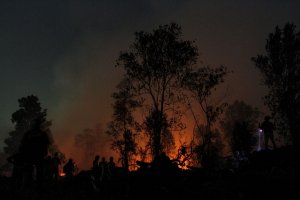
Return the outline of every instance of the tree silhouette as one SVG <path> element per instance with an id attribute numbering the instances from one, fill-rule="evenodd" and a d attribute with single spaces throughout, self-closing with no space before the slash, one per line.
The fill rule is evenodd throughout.
<path id="1" fill-rule="evenodd" d="M 196 110 L 197 113 L 204 114 L 204 122 L 200 123 L 195 114 L 192 107 L 192 103 L 189 98 L 186 98 L 189 107 L 193 114 L 194 119 L 197 126 L 197 133 L 201 135 L 201 142 L 197 144 L 196 150 L 197 156 L 200 161 L 202 165 L 210 166 L 210 164 L 205 164 L 204 162 L 211 163 L 209 158 L 213 159 L 213 155 L 217 155 L 212 151 L 217 149 L 212 146 L 212 141 L 214 133 L 212 129 L 213 124 L 217 121 L 219 116 L 223 111 L 223 110 L 228 104 L 223 102 L 215 104 L 213 102 L 210 98 L 213 91 L 215 91 L 217 86 L 224 81 L 224 78 L 229 72 L 226 67 L 220 66 L 215 68 L 207 67 L 198 68 L 197 70 L 188 72 L 183 80 L 183 85 L 189 90 L 190 94 L 196 105 L 200 106 L 200 110 Z"/>
<path id="2" fill-rule="evenodd" d="M 167 117 L 165 113 L 160 113 L 160 111 L 154 110 L 146 117 L 145 124 L 145 129 L 150 139 L 148 144 L 147 144 L 152 152 L 152 155 L 156 155 L 153 153 L 157 151 L 162 151 L 168 153 L 175 147 L 175 141 L 173 136 L 171 132 L 171 127 L 168 121 L 167 122 Z M 160 150 L 156 149 L 161 145 L 161 149 Z M 160 133 L 159 136 L 155 134 Z M 158 128 L 162 130 L 157 130 Z"/>
<path id="3" fill-rule="evenodd" d="M 111 136 L 113 140 L 112 143 L 112 149 L 118 152 L 120 156 L 120 160 L 122 161 L 122 167 L 128 171 L 129 169 L 129 163 L 131 162 L 132 158 L 137 152 L 137 145 L 135 141 L 136 132 L 138 127 L 131 113 L 140 105 L 138 101 L 134 100 L 132 97 L 131 91 L 130 84 L 129 80 L 124 79 L 118 86 L 118 92 L 113 93 L 114 102 L 113 107 L 114 112 L 113 113 L 113 117 L 112 121 L 108 125 L 107 134 Z"/>
<path id="4" fill-rule="evenodd" d="M 170 104 L 177 100 L 176 96 L 181 88 L 182 77 L 192 66 L 196 62 L 198 55 L 197 50 L 192 41 L 186 41 L 181 39 L 182 34 L 180 26 L 174 23 L 161 26 L 149 33 L 142 31 L 135 33 L 135 41 L 128 51 L 129 52 L 122 52 L 118 59 L 117 66 L 121 66 L 125 69 L 126 77 L 131 81 L 132 89 L 137 97 L 143 100 L 143 106 L 148 108 L 159 115 L 156 121 L 162 121 L 157 125 L 162 125 L 162 122 Z M 163 127 L 159 126 L 153 130 L 154 137 L 158 137 L 155 141 L 155 146 L 153 150 L 154 157 L 158 156 L 161 152 L 162 148 L 161 137 Z"/>
<path id="5" fill-rule="evenodd" d="M 97 124 L 95 129 L 87 128 L 85 129 L 81 132 L 75 135 L 73 144 L 76 149 L 76 151 L 75 151 L 80 158 L 77 162 L 80 166 L 85 167 L 90 167 L 91 162 L 95 156 L 98 152 L 97 151 L 99 147 L 103 141 L 100 140 L 103 138 L 100 138 L 103 130 L 102 129 L 100 125 L 101 124 Z"/>
<path id="6" fill-rule="evenodd" d="M 246 153 L 250 153 L 253 149 L 253 147 L 256 143 L 256 133 L 258 126 L 258 119 L 261 114 L 256 107 L 254 108 L 243 101 L 236 101 L 235 101 L 227 107 L 224 117 L 221 121 L 221 127 L 223 130 L 230 145 L 232 153 L 239 151 L 243 151 Z"/>
<path id="7" fill-rule="evenodd" d="M 253 149 L 253 148 L 256 143 L 256 137 L 254 137 L 254 130 L 251 130 L 249 127 L 249 122 L 245 121 L 235 121 L 235 123 L 232 131 L 231 144 L 232 152 L 243 152 L 249 155 L 249 154 Z"/>
<path id="8" fill-rule="evenodd" d="M 14 129 L 14 130 L 9 132 L 9 137 L 5 139 L 5 141 L 4 152 L 9 155 L 17 152 L 19 148 L 20 144 L 21 141 L 24 135 L 24 133 L 28 131 L 36 119 L 41 119 L 39 120 L 43 121 L 42 128 L 48 135 L 49 138 L 52 139 L 51 144 L 53 144 L 53 138 L 50 131 L 51 121 L 47 121 L 46 119 L 47 115 L 47 110 L 42 108 L 39 101 L 38 97 L 33 95 L 32 95 L 18 99 L 19 107 L 19 109 L 12 114 L 11 122 L 15 124 Z"/>
<path id="9" fill-rule="evenodd" d="M 208 134 L 207 130 L 207 126 L 203 124 L 200 124 L 195 130 L 195 138 L 193 142 L 194 144 L 192 158 L 193 156 L 193 162 L 200 164 L 202 168 L 203 167 L 209 169 L 217 168 L 218 167 L 218 163 L 223 155 L 223 151 L 225 144 L 224 146 L 223 138 L 220 131 L 217 128 L 213 129 L 211 128 Z M 207 144 L 208 142 L 209 140 L 209 145 Z"/>
<path id="10" fill-rule="evenodd" d="M 269 91 L 265 98 L 265 103 L 269 108 L 275 120 L 275 122 L 279 131 L 284 134 L 288 133 L 288 135 L 291 139 L 294 145 L 300 148 L 299 122 L 300 118 L 300 58 L 300 33 L 295 30 L 296 29 L 295 24 L 287 23 L 282 30 L 277 26 L 274 33 L 269 34 L 266 45 L 266 55 L 258 55 L 252 59 L 257 67 L 263 75 L 264 84 L 268 87 Z"/>

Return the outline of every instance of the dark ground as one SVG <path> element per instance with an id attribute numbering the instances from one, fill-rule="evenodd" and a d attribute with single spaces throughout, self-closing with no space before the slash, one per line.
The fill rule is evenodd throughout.
<path id="1" fill-rule="evenodd" d="M 101 199 L 109 199 L 113 200 L 118 199 L 135 199 L 172 199 L 224 199 L 233 200 L 237 199 L 241 200 L 248 199 L 300 199 L 300 176 L 299 163 L 296 155 L 291 148 L 286 147 L 276 150 L 255 152 L 249 157 L 249 161 L 237 171 L 224 170 L 214 171 L 209 171 L 201 169 L 195 169 L 188 171 L 183 171 L 171 172 L 167 174 L 162 174 L 158 172 L 149 171 L 124 173 L 117 174 L 110 182 L 106 184 L 99 190 L 95 190 L 87 172 L 82 172 L 70 180 L 62 179 L 55 183 L 46 181 L 43 185 L 39 184 L 28 185 L 23 189 L 15 191 L 11 187 L 11 178 L 1 176 L 0 183 L 1 200 L 12 199 L 33 200 L 37 199 L 48 200 L 70 200 Z"/>

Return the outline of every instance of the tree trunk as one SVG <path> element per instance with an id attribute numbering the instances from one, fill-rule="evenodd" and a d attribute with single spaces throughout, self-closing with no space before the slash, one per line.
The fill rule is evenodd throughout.
<path id="1" fill-rule="evenodd" d="M 157 113 L 157 117 L 156 115 L 154 121 L 155 126 L 153 127 L 154 131 L 154 136 L 153 140 L 154 144 L 154 150 L 153 148 L 154 152 L 153 152 L 154 154 L 154 158 L 158 157 L 160 155 L 161 151 L 161 139 L 162 123 L 163 123 L 162 121 L 163 119 L 162 112 L 158 111 L 156 111 Z"/>

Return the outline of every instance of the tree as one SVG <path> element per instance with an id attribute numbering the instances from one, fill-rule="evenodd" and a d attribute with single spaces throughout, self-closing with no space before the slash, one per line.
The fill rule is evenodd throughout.
<path id="1" fill-rule="evenodd" d="M 145 124 L 145 129 L 150 139 L 147 145 L 150 149 L 152 151 L 152 155 L 156 155 L 155 154 L 154 152 L 159 151 L 170 153 L 171 150 L 174 149 L 175 145 L 175 141 L 171 131 L 171 127 L 167 119 L 167 117 L 165 113 L 160 113 L 160 111 L 154 110 L 146 117 Z M 161 144 L 161 146 L 160 150 L 156 149 L 160 146 Z M 159 135 L 155 135 L 159 133 L 161 134 Z M 158 128 L 162 130 L 157 130 Z"/>
<path id="2" fill-rule="evenodd" d="M 185 73 L 190 70 L 195 63 L 198 57 L 197 48 L 192 41 L 186 41 L 181 39 L 182 34 L 181 27 L 174 23 L 170 23 L 172 24 L 160 26 L 151 33 L 144 32 L 142 31 L 135 33 L 135 41 L 128 51 L 129 52 L 121 52 L 116 66 L 121 66 L 125 69 L 126 77 L 131 83 L 131 89 L 137 98 L 144 100 L 143 103 L 144 108 L 148 107 L 151 112 L 158 114 L 156 121 L 158 125 L 152 130 L 153 137 L 149 137 L 155 141 L 153 151 L 154 158 L 162 152 L 162 146 L 161 136 L 164 129 L 162 126 L 164 118 L 170 108 L 170 105 L 177 101 L 177 96 L 178 92 L 182 87 L 181 82 Z"/>
<path id="3" fill-rule="evenodd" d="M 122 167 L 128 171 L 129 169 L 129 163 L 131 162 L 132 158 L 137 152 L 137 145 L 135 141 L 135 138 L 137 130 L 137 124 L 132 116 L 132 112 L 140 105 L 138 101 L 134 100 L 130 91 L 131 91 L 130 84 L 129 80 L 124 79 L 118 86 L 118 92 L 113 93 L 114 102 L 113 107 L 114 112 L 113 113 L 113 117 L 112 121 L 108 125 L 107 134 L 111 136 L 113 141 L 112 142 L 112 149 L 118 152 L 120 156 L 120 160 L 122 161 Z"/>
<path id="4" fill-rule="evenodd" d="M 84 129 L 81 133 L 76 134 L 74 138 L 74 146 L 76 149 L 76 154 L 79 155 L 80 159 L 78 161 L 79 165 L 84 168 L 89 168 L 91 162 L 94 158 L 97 153 L 99 146 L 103 145 L 100 137 L 101 137 L 102 130 L 100 124 L 97 124 L 95 129 L 88 128 Z"/>
<path id="5" fill-rule="evenodd" d="M 197 126 L 197 133 L 201 135 L 201 139 L 195 148 L 196 154 L 202 165 L 210 167 L 212 162 L 213 157 L 217 154 L 213 151 L 217 149 L 212 145 L 213 138 L 221 134 L 213 134 L 219 132 L 212 130 L 214 124 L 218 119 L 223 110 L 228 104 L 223 102 L 214 104 L 211 98 L 212 92 L 215 91 L 217 86 L 224 81 L 224 78 L 229 72 L 226 67 L 220 66 L 215 68 L 207 67 L 198 68 L 197 70 L 191 71 L 186 74 L 183 80 L 183 84 L 188 90 L 190 94 L 187 95 L 186 98 L 190 110 L 192 111 L 195 122 Z M 188 96 L 191 96 L 194 101 L 200 108 L 197 113 L 204 113 L 204 119 L 202 123 L 197 118 L 194 112 L 192 107 L 192 103 L 189 99 Z"/>
<path id="6" fill-rule="evenodd" d="M 0 176 L 7 176 L 7 172 L 10 171 L 10 167 L 7 161 L 7 156 L 4 152 L 0 151 Z"/>
<path id="7" fill-rule="evenodd" d="M 38 97 L 33 95 L 32 95 L 18 99 L 19 105 L 19 109 L 12 114 L 11 122 L 15 124 L 14 129 L 14 130 L 9 132 L 9 137 L 5 139 L 5 141 L 4 152 L 9 155 L 17 152 L 19 148 L 20 144 L 25 132 L 27 132 L 30 128 L 35 119 L 39 119 L 43 120 L 42 129 L 47 132 L 49 138 L 52 139 L 51 144 L 51 146 L 54 142 L 53 143 L 53 138 L 50 131 L 51 121 L 47 121 L 46 119 L 47 115 L 47 110 L 42 108 L 39 101 Z"/>
<path id="8" fill-rule="evenodd" d="M 221 133 L 218 129 L 214 128 L 216 129 L 211 128 L 208 133 L 207 126 L 208 125 L 200 124 L 195 130 L 195 139 L 194 143 L 195 143 L 193 151 L 194 155 L 192 156 L 197 159 L 194 159 L 194 162 L 199 164 L 204 168 L 209 169 L 218 168 L 220 159 L 221 158 L 223 154 L 224 144 L 223 139 Z"/>
<path id="9" fill-rule="evenodd" d="M 258 119 L 261 115 L 261 113 L 258 109 L 251 106 L 247 104 L 243 101 L 236 100 L 230 105 L 226 109 L 224 117 L 221 121 L 221 126 L 229 142 L 231 149 L 232 153 L 239 151 L 244 151 L 245 153 L 249 153 L 252 151 L 257 139 L 256 134 L 258 126 Z"/>
<path id="10" fill-rule="evenodd" d="M 264 99 L 266 104 L 269 108 L 277 124 L 277 128 L 281 134 L 288 135 L 295 147 L 300 147 L 299 123 L 300 117 L 300 33 L 295 30 L 296 28 L 294 24 L 287 23 L 282 30 L 277 26 L 274 33 L 269 34 L 265 48 L 266 48 L 266 55 L 258 55 L 252 58 L 256 66 L 262 74 L 264 83 L 268 88 L 270 90 Z"/>

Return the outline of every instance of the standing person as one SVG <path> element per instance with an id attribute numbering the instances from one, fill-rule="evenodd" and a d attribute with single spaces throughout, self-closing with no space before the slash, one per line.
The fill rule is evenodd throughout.
<path id="1" fill-rule="evenodd" d="M 43 121 L 41 118 L 38 118 L 33 121 L 31 129 L 30 129 L 25 133 L 23 138 L 22 138 L 19 150 L 24 156 L 24 162 L 27 180 L 28 182 L 33 176 L 33 172 L 35 169 L 36 173 L 36 177 L 34 177 L 37 181 L 39 187 L 44 177 L 43 167 L 44 163 L 44 160 L 48 154 L 48 150 L 50 143 L 50 141 L 46 132 L 41 128 Z"/>
<path id="2" fill-rule="evenodd" d="M 116 165 L 114 161 L 114 158 L 111 156 L 109 159 L 109 161 L 107 165 L 108 165 L 108 169 L 109 177 L 110 180 L 113 179 L 114 176 L 116 172 Z"/>
<path id="3" fill-rule="evenodd" d="M 92 171 L 95 172 L 98 170 L 99 166 L 100 156 L 98 155 L 96 155 L 93 161 Z"/>
<path id="4" fill-rule="evenodd" d="M 105 157 L 102 157 L 101 162 L 99 162 L 100 172 L 101 170 L 100 179 L 101 183 L 104 184 L 107 182 L 109 174 L 107 161 L 106 161 Z"/>
<path id="5" fill-rule="evenodd" d="M 66 164 L 65 164 L 63 168 L 63 172 L 66 174 L 66 178 L 68 178 L 68 179 L 72 177 L 73 177 L 73 175 L 75 171 L 75 165 L 71 157 Z"/>
<path id="6" fill-rule="evenodd" d="M 53 172 L 52 159 L 51 155 L 48 155 L 44 161 L 44 176 L 47 181 L 52 181 L 53 177 L 52 179 Z"/>
<path id="7" fill-rule="evenodd" d="M 13 189 L 16 190 L 22 189 L 23 185 L 24 174 L 24 159 L 22 154 L 18 152 L 18 153 L 12 155 L 7 158 L 7 161 L 13 165 L 12 179 Z"/>
<path id="8" fill-rule="evenodd" d="M 260 127 L 263 131 L 264 137 L 265 149 L 268 149 L 268 144 L 269 140 L 271 140 L 273 147 L 273 149 L 276 149 L 276 145 L 275 143 L 273 131 L 274 131 L 274 124 L 270 121 L 271 117 L 269 116 L 265 116 L 264 121 L 262 123 Z"/>
<path id="9" fill-rule="evenodd" d="M 115 164 L 113 156 L 110 156 L 109 158 L 109 162 L 107 162 L 107 181 L 106 185 L 107 183 L 106 189 L 107 191 L 108 199 L 111 199 L 115 192 L 115 189 L 114 184 L 116 183 L 116 179 L 114 178 L 118 177 L 116 175 L 116 164 Z"/>
<path id="10" fill-rule="evenodd" d="M 58 180 L 59 174 L 59 168 L 61 164 L 61 161 L 59 157 L 58 152 L 55 152 L 54 156 L 53 156 L 51 164 L 52 164 L 52 174 L 51 178 L 55 180 L 56 181 Z"/>
<path id="11" fill-rule="evenodd" d="M 95 184 L 95 188 L 99 188 L 100 184 L 100 165 L 99 167 L 100 156 L 98 155 L 96 155 L 94 159 L 92 164 L 93 164 L 91 171 L 92 175 L 92 178 Z"/>
<path id="12" fill-rule="evenodd" d="M 114 161 L 114 158 L 111 156 L 109 159 L 108 166 L 110 174 L 113 174 L 115 171 L 116 165 Z"/>

